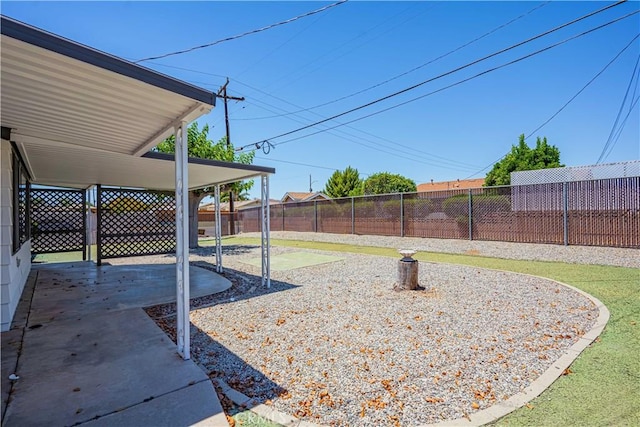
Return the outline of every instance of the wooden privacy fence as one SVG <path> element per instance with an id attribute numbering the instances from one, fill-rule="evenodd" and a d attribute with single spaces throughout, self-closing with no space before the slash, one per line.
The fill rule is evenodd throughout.
<path id="1" fill-rule="evenodd" d="M 293 231 L 461 239 L 505 241 L 527 243 L 542 243 L 640 248 L 640 176 L 575 182 L 480 188 L 474 189 L 359 197 L 320 201 L 289 203 L 271 206 L 271 231 Z M 238 211 L 238 231 L 243 232 L 260 232 L 260 208 Z"/>

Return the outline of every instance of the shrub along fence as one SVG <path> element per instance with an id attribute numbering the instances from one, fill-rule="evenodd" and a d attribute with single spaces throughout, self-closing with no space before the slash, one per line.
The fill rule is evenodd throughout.
<path id="1" fill-rule="evenodd" d="M 479 188 L 467 190 L 451 190 L 432 192 L 382 195 L 271 205 L 271 231 L 296 231 L 440 238 L 582 245 L 640 248 L 640 177 L 621 178 L 559 183 Z M 260 208 L 238 211 L 239 232 L 260 232 Z"/>

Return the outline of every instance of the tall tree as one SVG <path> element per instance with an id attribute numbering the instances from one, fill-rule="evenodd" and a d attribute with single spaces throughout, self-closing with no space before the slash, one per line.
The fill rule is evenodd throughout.
<path id="1" fill-rule="evenodd" d="M 328 180 L 325 186 L 324 193 L 332 198 L 336 198 L 362 195 L 362 181 L 360 178 L 358 170 L 349 166 L 344 171 L 335 171 Z"/>
<path id="2" fill-rule="evenodd" d="M 560 150 L 555 146 L 548 144 L 546 137 L 542 138 L 538 137 L 536 141 L 536 146 L 532 149 L 527 144 L 523 133 L 519 138 L 519 143 L 512 146 L 511 151 L 498 162 L 493 167 L 487 175 L 485 180 L 484 186 L 510 185 L 511 172 L 562 167 L 565 165 L 560 163 Z"/>
<path id="3" fill-rule="evenodd" d="M 238 154 L 232 145 L 227 145 L 226 137 L 221 138 L 216 144 L 208 138 L 209 126 L 205 125 L 199 131 L 197 122 L 193 122 L 187 129 L 188 155 L 190 157 L 216 160 L 246 164 L 252 164 L 255 153 L 251 152 Z M 200 203 L 205 196 L 214 194 L 215 189 L 211 187 L 189 192 L 189 248 L 198 248 L 198 208 Z M 245 200 L 248 196 L 248 192 L 253 185 L 253 181 L 243 181 L 221 186 L 221 192 L 233 191 L 235 200 Z M 155 147 L 152 151 L 175 154 L 175 137 L 171 136 Z"/>
<path id="4" fill-rule="evenodd" d="M 413 192 L 417 192 L 417 187 L 414 181 L 399 174 L 393 174 L 386 172 L 380 172 L 370 176 L 363 182 L 363 191 L 365 195 L 376 194 L 385 194 L 396 193 Z"/>

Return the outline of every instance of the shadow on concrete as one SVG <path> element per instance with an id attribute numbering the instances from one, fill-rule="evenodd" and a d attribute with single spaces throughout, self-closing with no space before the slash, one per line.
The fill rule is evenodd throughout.
<path id="1" fill-rule="evenodd" d="M 261 285 L 261 277 L 234 269 L 225 267 L 223 272 L 220 275 L 231 282 L 231 287 L 224 291 L 213 294 L 200 297 L 191 295 L 190 302 L 190 310 L 222 304 L 232 303 L 273 293 L 285 291 L 299 287 L 299 285 L 295 285 L 290 283 L 276 280 L 271 280 L 271 287 L 267 288 Z M 160 304 L 143 308 L 151 318 L 156 318 L 169 316 L 175 314 L 177 305 L 174 302 L 166 304 Z M 192 269 L 195 267 L 206 270 L 215 271 L 216 265 L 203 261 L 196 261 L 191 263 Z M 171 337 L 174 341 L 176 337 Z"/>
<path id="2" fill-rule="evenodd" d="M 222 245 L 222 255 L 240 255 L 249 253 L 253 250 L 261 248 L 257 245 Z M 208 256 L 215 257 L 215 244 L 210 245 L 201 245 L 197 248 L 191 248 L 189 251 L 191 255 Z M 162 255 L 164 258 L 168 258 L 175 259 L 175 252 Z"/>
<path id="3" fill-rule="evenodd" d="M 91 263 L 35 265 L 32 271 L 35 275 L 33 298 L 26 291 L 22 296 L 26 315 L 16 314 L 20 322 L 9 335 L 2 333 L 2 371 L 15 373 L 19 378 L 11 384 L 6 409 L 2 422 L 2 426 L 47 425 L 140 425 L 169 426 L 203 423 L 207 425 L 228 425 L 215 391 L 207 375 L 192 361 L 184 361 L 177 354 L 176 347 L 140 307 L 151 303 L 175 300 L 175 275 L 168 273 L 175 265 L 115 266 L 97 266 Z M 192 273 L 202 282 L 203 288 L 210 291 L 213 278 L 221 285 L 230 281 L 204 269 L 192 267 Z M 3 381 L 3 401 L 5 388 Z"/>

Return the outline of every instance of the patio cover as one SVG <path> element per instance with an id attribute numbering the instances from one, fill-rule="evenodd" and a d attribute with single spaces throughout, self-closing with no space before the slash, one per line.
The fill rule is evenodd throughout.
<path id="1" fill-rule="evenodd" d="M 211 110 L 215 104 L 215 94 L 209 91 L 9 18 L 2 15 L 1 26 L 0 98 L 2 126 L 12 129 L 11 140 L 16 142 L 34 183 L 45 185 L 85 188 L 94 184 L 171 190 L 176 187 L 172 156 L 147 154 L 149 150 L 175 132 L 175 126 L 192 121 Z M 199 188 L 210 184 L 231 182 L 259 176 L 263 173 L 273 173 L 275 169 L 210 161 L 191 160 L 189 164 L 189 188 Z"/>
<path id="2" fill-rule="evenodd" d="M 210 111 L 215 105 L 215 93 L 1 15 L 0 70 L 0 114 L 3 138 L 10 128 L 10 140 L 15 143 L 35 184 L 84 188 L 97 184 L 127 187 L 176 190 L 176 252 L 177 332 L 178 350 L 185 359 L 189 359 L 189 298 L 188 217 L 185 213 L 187 202 L 186 190 L 214 185 L 218 195 L 221 184 L 261 176 L 262 200 L 268 200 L 268 174 L 276 172 L 272 168 L 187 158 L 187 124 Z M 263 283 L 269 284 L 268 239 L 269 209 L 263 210 Z M 148 152 L 169 135 L 176 136 L 176 157 Z"/>

